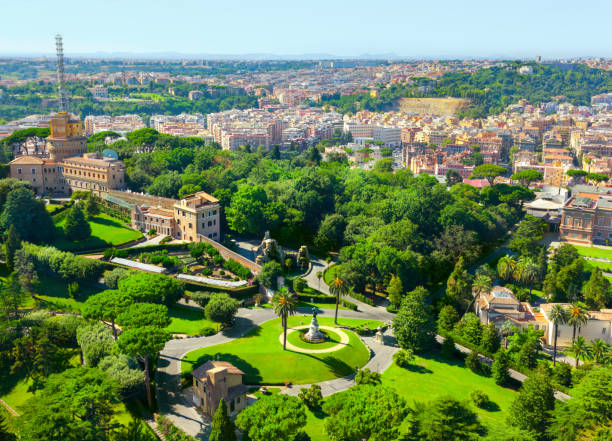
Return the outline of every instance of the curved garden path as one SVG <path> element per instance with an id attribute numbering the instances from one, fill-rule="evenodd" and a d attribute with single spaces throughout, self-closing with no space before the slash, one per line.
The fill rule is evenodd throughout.
<path id="1" fill-rule="evenodd" d="M 181 360 L 187 353 L 200 348 L 226 343 L 242 336 L 255 327 L 276 317 L 272 308 L 251 309 L 241 308 L 236 316 L 234 326 L 212 336 L 177 339 L 169 341 L 159 355 L 156 376 L 156 391 L 159 412 L 167 417 L 185 432 L 199 439 L 208 439 L 208 424 L 192 403 L 189 397 L 181 391 Z M 386 345 L 382 345 L 373 337 L 362 337 L 363 341 L 373 354 L 365 367 L 378 372 L 383 372 L 392 363 L 392 356 L 397 349 L 391 336 L 385 336 Z M 377 308 L 359 303 L 360 311 L 339 310 L 339 317 L 346 318 L 371 319 L 389 322 L 393 316 L 382 307 Z M 347 389 L 354 384 L 353 376 L 320 382 L 324 396 Z M 284 390 L 283 393 L 298 395 L 300 387 L 306 387 L 310 385 L 299 385 Z M 320 316 L 333 317 L 334 309 L 320 309 Z M 312 308 L 299 308 L 299 314 L 310 314 Z"/>

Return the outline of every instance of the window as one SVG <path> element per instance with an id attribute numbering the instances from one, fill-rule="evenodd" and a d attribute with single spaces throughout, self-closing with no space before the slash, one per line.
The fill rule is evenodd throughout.
<path id="1" fill-rule="evenodd" d="M 213 210 L 213 215 L 216 215 L 217 214 L 217 210 Z"/>
<path id="2" fill-rule="evenodd" d="M 208 225 L 209 227 L 212 226 L 212 221 L 208 221 Z"/>
<path id="3" fill-rule="evenodd" d="M 36 170 L 37 169 L 32 168 L 31 171 L 32 174 L 35 174 Z"/>
<path id="4" fill-rule="evenodd" d="M 602 335 L 605 335 L 606 333 L 607 328 L 602 328 Z"/>
<path id="5" fill-rule="evenodd" d="M 22 169 L 20 168 L 18 168 L 17 171 L 18 174 L 22 174 Z"/>
<path id="6" fill-rule="evenodd" d="M 233 399 L 230 403 L 230 412 L 234 412 L 235 408 L 235 404 Z"/>

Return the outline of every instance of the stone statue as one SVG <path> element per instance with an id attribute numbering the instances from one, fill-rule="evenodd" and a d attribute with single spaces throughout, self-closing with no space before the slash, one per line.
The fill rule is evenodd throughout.
<path id="1" fill-rule="evenodd" d="M 312 310 L 313 314 L 311 322 L 309 328 L 308 332 L 304 335 L 304 339 L 312 341 L 320 341 L 325 339 L 325 335 L 319 331 L 319 326 L 318 322 L 316 318 L 317 312 L 317 308 L 313 306 Z"/>

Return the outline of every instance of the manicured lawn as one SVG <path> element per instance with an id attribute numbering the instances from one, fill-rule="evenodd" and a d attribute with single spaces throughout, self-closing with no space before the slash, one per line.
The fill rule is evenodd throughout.
<path id="1" fill-rule="evenodd" d="M 349 345 L 337 351 L 320 354 L 307 354 L 283 350 L 279 339 L 282 329 L 279 319 L 273 319 L 252 330 L 243 337 L 228 343 L 195 350 L 187 354 L 182 362 L 182 373 L 189 373 L 196 367 L 208 360 L 217 359 L 231 362 L 246 373 L 244 381 L 247 384 L 281 384 L 288 381 L 297 385 L 322 381 L 345 376 L 353 372 L 356 366 L 363 366 L 369 359 L 369 351 L 354 333 L 346 331 L 350 338 Z M 311 318 L 307 316 L 289 317 L 289 326 L 308 325 Z M 356 319 L 339 319 L 340 325 L 357 325 L 365 321 Z M 333 318 L 319 317 L 320 325 L 333 326 Z M 369 321 L 368 326 L 379 326 L 379 322 Z"/>
<path id="2" fill-rule="evenodd" d="M 410 402 L 415 401 L 428 401 L 441 395 L 449 395 L 461 401 L 469 401 L 469 396 L 472 391 L 478 389 L 486 393 L 495 405 L 486 410 L 471 406 L 479 415 L 483 424 L 487 427 L 503 426 L 511 403 L 518 393 L 514 390 L 497 386 L 492 378 L 478 375 L 466 368 L 463 362 L 457 359 L 453 360 L 445 360 L 437 350 L 416 358 L 414 366 L 408 369 L 401 368 L 393 363 L 382 376 L 383 385 L 389 386 Z"/>
<path id="3" fill-rule="evenodd" d="M 587 266 L 595 267 L 599 268 L 605 272 L 612 272 L 612 261 L 611 263 L 596 261 L 590 260 L 586 260 L 587 264 Z"/>
<path id="4" fill-rule="evenodd" d="M 171 324 L 165 329 L 174 334 L 187 334 L 188 336 L 201 335 L 204 328 L 211 328 L 217 331 L 218 323 L 210 321 L 205 318 L 202 310 L 187 307 L 176 304 L 169 308 L 169 315 L 171 318 Z"/>
<path id="5" fill-rule="evenodd" d="M 340 268 L 340 264 L 336 264 L 331 266 L 324 272 L 323 276 L 323 280 L 327 285 L 331 285 L 332 282 L 335 278 Z"/>
<path id="6" fill-rule="evenodd" d="M 116 246 L 136 240 L 142 237 L 142 233 L 130 228 L 122 221 L 102 213 L 89 221 L 92 231 L 91 236 L 87 239 L 83 241 L 75 242 L 68 241 L 64 236 L 62 228 L 65 223 L 65 217 L 56 223 L 58 236 L 53 243 L 54 246 L 61 250 L 79 251 L 80 250 L 92 250 L 112 246 Z"/>
<path id="7" fill-rule="evenodd" d="M 298 347 L 308 349 L 325 349 L 337 345 L 340 341 L 340 336 L 336 333 L 332 331 L 328 330 L 320 330 L 328 336 L 328 340 L 324 342 L 318 343 L 311 343 L 303 341 L 300 336 L 302 332 L 306 331 L 309 329 L 304 329 L 289 333 L 287 337 L 287 342 L 292 344 Z"/>
<path id="8" fill-rule="evenodd" d="M 313 412 L 307 408 L 306 409 L 307 423 L 304 429 L 309 436 L 311 441 L 328 441 L 329 439 L 325 432 L 324 424 L 324 420 L 328 415 L 321 411 Z"/>
<path id="9" fill-rule="evenodd" d="M 574 245 L 580 255 L 588 257 L 612 259 L 612 247 L 605 248 L 589 247 L 584 246 Z"/>
<path id="10" fill-rule="evenodd" d="M 40 300 L 40 308 L 58 311 L 80 311 L 84 303 L 88 297 L 103 290 L 102 288 L 89 285 L 81 285 L 78 295 L 75 299 L 68 297 L 67 284 L 64 280 L 47 276 L 40 276 L 40 283 L 36 292 L 36 297 Z M 26 307 L 33 307 L 33 301 L 29 301 Z"/>

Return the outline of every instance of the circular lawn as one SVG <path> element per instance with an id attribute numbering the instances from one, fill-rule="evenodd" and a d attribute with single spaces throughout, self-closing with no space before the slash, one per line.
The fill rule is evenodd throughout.
<path id="1" fill-rule="evenodd" d="M 346 376 L 354 372 L 356 368 L 364 366 L 370 358 L 370 352 L 357 335 L 350 331 L 343 330 L 349 337 L 349 343 L 344 347 L 336 351 L 326 353 L 312 354 L 283 350 L 279 338 L 282 328 L 280 319 L 273 319 L 251 330 L 244 336 L 227 343 L 198 349 L 186 354 L 181 363 L 182 375 L 189 375 L 194 368 L 211 359 L 230 362 L 245 373 L 243 384 L 281 384 L 288 382 L 298 385 L 323 381 Z M 355 326 L 367 322 L 369 327 L 383 325 L 381 323 L 356 319 L 339 319 L 339 325 Z M 288 327 L 309 325 L 311 316 L 295 316 L 288 319 Z M 319 317 L 319 324 L 326 326 L 334 326 L 333 318 Z M 333 331 L 329 331 L 332 337 L 339 340 L 340 336 Z M 297 332 L 293 332 L 301 345 L 306 344 L 300 340 Z M 321 344 L 309 345 L 321 349 Z"/>
<path id="2" fill-rule="evenodd" d="M 303 329 L 293 330 L 288 329 L 287 338 L 287 342 L 299 348 L 306 349 L 311 349 L 315 350 L 320 349 L 327 349 L 336 346 L 340 341 L 340 335 L 337 333 L 328 329 L 321 329 L 320 331 L 328 337 L 325 341 L 318 343 L 314 343 L 308 342 L 302 339 L 301 334 L 308 332 L 308 327 Z"/>

